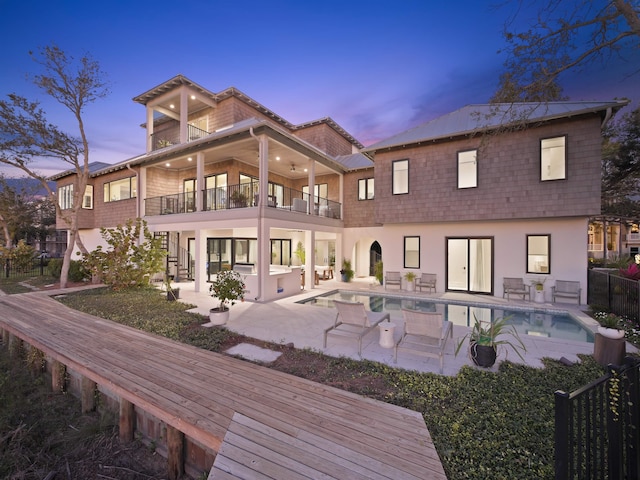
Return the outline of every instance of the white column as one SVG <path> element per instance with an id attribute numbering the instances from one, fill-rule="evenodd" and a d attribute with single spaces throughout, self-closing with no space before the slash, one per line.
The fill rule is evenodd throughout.
<path id="1" fill-rule="evenodd" d="M 206 268 L 207 264 L 206 252 L 207 254 L 207 238 L 206 231 L 195 229 L 195 250 L 194 254 L 195 268 L 195 274 L 194 278 L 195 282 L 194 288 L 196 292 L 208 293 L 207 274 Z"/>
<path id="2" fill-rule="evenodd" d="M 188 96 L 187 92 L 186 87 L 182 87 L 180 94 L 180 143 L 186 143 L 188 140 Z"/>
<path id="3" fill-rule="evenodd" d="M 315 253 L 314 249 L 315 245 L 315 231 L 311 230 L 307 230 L 305 233 L 305 281 L 306 285 L 310 285 L 309 289 L 310 288 L 315 288 Z"/>
<path id="4" fill-rule="evenodd" d="M 315 161 L 309 158 L 307 161 L 308 169 L 308 181 L 310 197 L 308 214 L 315 214 L 315 203 L 316 199 L 314 191 L 315 191 Z"/>
<path id="5" fill-rule="evenodd" d="M 147 167 L 141 167 L 138 173 L 138 189 L 137 193 L 139 205 L 139 214 L 140 218 L 144 218 L 146 211 L 146 202 L 145 202 L 147 191 Z"/>
<path id="6" fill-rule="evenodd" d="M 195 194 L 196 196 L 196 211 L 203 211 L 204 201 L 206 197 L 205 187 L 206 189 L 204 174 L 204 152 L 198 152 L 196 156 L 196 190 Z"/>
<path id="7" fill-rule="evenodd" d="M 146 144 L 147 148 L 146 152 L 151 152 L 153 144 L 152 143 L 152 139 L 154 131 L 154 126 L 153 117 L 154 109 L 148 106 L 146 108 L 146 113 L 147 123 L 146 121 L 147 129 L 147 140 Z"/>
<path id="8" fill-rule="evenodd" d="M 265 135 L 259 135 L 259 180 L 257 244 L 258 244 L 258 258 L 257 273 L 259 281 L 259 291 L 256 300 L 261 301 L 268 283 L 267 281 L 269 275 L 271 258 L 270 239 L 270 229 L 265 221 L 264 216 L 268 195 L 268 155 L 269 151 L 268 144 L 268 137 Z"/>

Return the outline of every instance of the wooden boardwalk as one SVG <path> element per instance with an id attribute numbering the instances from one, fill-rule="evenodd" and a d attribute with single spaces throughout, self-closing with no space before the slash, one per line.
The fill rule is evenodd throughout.
<path id="1" fill-rule="evenodd" d="M 421 479 L 446 479 L 445 473 L 422 417 L 419 413 L 309 381 L 227 356 L 206 351 L 134 329 L 70 309 L 49 297 L 50 293 L 38 292 L 0 297 L 0 328 L 5 336 L 10 334 L 43 351 L 52 359 L 65 365 L 99 385 L 103 385 L 128 402 L 212 450 L 216 455 L 209 479 Z"/>

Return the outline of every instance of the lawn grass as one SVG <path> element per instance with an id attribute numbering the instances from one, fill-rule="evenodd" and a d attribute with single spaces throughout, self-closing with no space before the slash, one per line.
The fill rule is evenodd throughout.
<path id="1" fill-rule="evenodd" d="M 293 374 L 342 388 L 420 412 L 423 416 L 449 479 L 550 479 L 554 477 L 554 394 L 556 390 L 572 391 L 603 375 L 605 371 L 589 356 L 584 356 L 578 364 L 567 366 L 552 360 L 544 360 L 545 368 L 538 369 L 503 361 L 496 373 L 466 366 L 454 377 L 397 369 L 377 362 L 328 357 L 316 351 L 288 349 L 281 345 L 272 345 L 276 349 L 287 352 L 285 360 L 276 362 L 272 367 Z M 68 295 L 60 300 L 71 307 L 140 329 L 217 352 L 234 342 L 242 341 L 242 337 L 225 329 L 198 329 L 197 324 L 206 321 L 203 317 L 186 312 L 189 307 L 179 302 L 167 302 L 163 294 L 153 289 L 113 292 L 101 288 Z"/>

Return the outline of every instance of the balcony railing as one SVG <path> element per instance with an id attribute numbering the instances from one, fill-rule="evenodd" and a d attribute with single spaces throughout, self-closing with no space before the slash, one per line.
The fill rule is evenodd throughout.
<path id="1" fill-rule="evenodd" d="M 164 215 L 182 213 L 196 212 L 196 202 L 195 192 L 186 192 L 182 193 L 155 197 L 145 199 L 145 211 L 147 216 Z"/>
<path id="2" fill-rule="evenodd" d="M 266 207 L 274 208 L 312 215 L 338 219 L 341 219 L 341 204 L 322 197 L 315 197 L 312 207 L 311 202 L 312 197 L 308 194 L 297 190 L 277 186 L 271 190 L 275 193 L 267 195 Z M 204 190 L 203 195 L 203 201 L 202 210 L 208 211 L 255 207 L 259 201 L 259 194 L 258 181 Z M 196 212 L 196 200 L 194 191 L 185 193 L 145 198 L 145 211 L 148 216 Z"/>
<path id="3" fill-rule="evenodd" d="M 151 134 L 152 142 L 152 150 L 156 150 L 174 145 L 180 143 L 179 127 L 172 128 L 159 132 Z M 192 125 L 187 125 L 187 142 L 194 141 L 209 135 L 209 133 Z"/>

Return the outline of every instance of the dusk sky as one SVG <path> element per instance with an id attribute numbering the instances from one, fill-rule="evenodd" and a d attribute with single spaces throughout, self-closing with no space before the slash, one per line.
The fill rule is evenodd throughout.
<path id="1" fill-rule="evenodd" d="M 506 46 L 501 33 L 505 22 L 514 12 L 518 2 L 495 1 L 504 6 L 495 9 L 492 1 L 358 0 L 290 1 L 286 0 L 229 2 L 196 0 L 186 2 L 137 0 L 97 2 L 60 0 L 34 1 L 0 0 L 0 40 L 3 66 L 0 70 L 0 97 L 13 93 L 42 101 L 49 121 L 76 135 L 78 130 L 65 110 L 47 98 L 24 77 L 39 71 L 28 52 L 54 43 L 76 59 L 87 53 L 99 62 L 110 84 L 111 95 L 91 105 L 84 116 L 91 148 L 91 161 L 119 162 L 144 152 L 145 109 L 131 99 L 180 73 L 214 93 L 233 86 L 294 124 L 330 117 L 366 146 L 471 103 L 486 103 L 495 91 L 505 57 L 497 51 Z M 625 57 L 563 79 L 564 92 L 572 100 L 608 100 L 627 96 L 636 107 L 640 98 L 640 52 L 636 50 Z M 39 172 L 50 174 L 66 169 L 66 165 L 41 162 Z M 16 175 L 2 166 L 0 172 Z"/>

